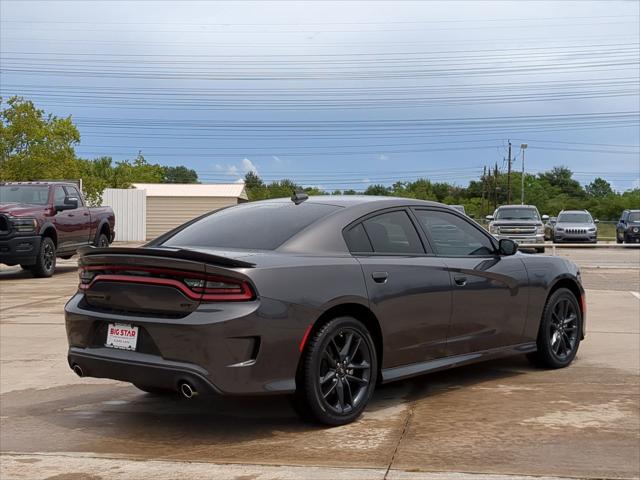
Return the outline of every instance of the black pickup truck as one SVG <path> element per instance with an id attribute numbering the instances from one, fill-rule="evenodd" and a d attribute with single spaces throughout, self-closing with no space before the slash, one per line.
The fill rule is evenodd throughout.
<path id="1" fill-rule="evenodd" d="M 114 228 L 115 218 L 113 211 L 110 207 L 89 208 L 76 185 L 72 183 L 54 182 L 0 182 L 0 262 L 9 265 L 20 265 L 38 277 L 49 277 L 54 273 L 57 257 L 68 259 L 75 254 L 80 247 L 91 245 L 106 247 L 114 240 L 115 234 Z"/>

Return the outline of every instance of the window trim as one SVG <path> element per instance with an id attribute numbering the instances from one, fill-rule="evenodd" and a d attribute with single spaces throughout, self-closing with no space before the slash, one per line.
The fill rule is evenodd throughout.
<path id="1" fill-rule="evenodd" d="M 350 255 L 354 257 L 398 257 L 409 258 L 416 257 L 435 256 L 432 252 L 431 245 L 427 243 L 427 240 L 408 206 L 397 206 L 395 207 L 389 207 L 370 212 L 351 222 L 343 228 L 341 232 Z M 396 212 L 401 211 L 406 214 L 415 230 L 423 249 L 423 253 L 392 253 L 376 252 L 366 229 L 363 224 L 363 228 L 372 249 L 372 252 L 366 252 L 350 251 L 346 236 L 346 232 L 357 225 L 360 224 L 373 217 L 388 213 Z"/>
<path id="2" fill-rule="evenodd" d="M 414 211 L 420 210 L 429 211 L 436 211 L 441 213 L 450 214 L 459 218 L 474 228 L 489 240 L 489 241 L 494 248 L 494 253 L 486 255 L 444 255 L 438 253 L 435 247 L 433 248 L 434 256 L 444 258 L 492 258 L 501 257 L 499 253 L 499 246 L 497 240 L 485 230 L 475 222 L 472 221 L 462 214 L 444 208 L 428 206 L 412 206 L 410 208 L 415 216 Z M 416 220 L 421 230 L 428 239 L 431 245 L 435 245 L 430 233 L 426 230 L 418 220 L 416 214 Z"/>
<path id="3" fill-rule="evenodd" d="M 67 192 L 65 187 L 64 189 L 64 185 L 54 185 L 52 189 L 52 204 L 55 209 L 56 207 L 61 206 L 60 205 L 56 203 L 56 191 L 57 189 L 61 189 L 63 193 L 65 199 L 67 196 Z M 64 198 L 63 200 L 63 205 L 64 203 Z"/>

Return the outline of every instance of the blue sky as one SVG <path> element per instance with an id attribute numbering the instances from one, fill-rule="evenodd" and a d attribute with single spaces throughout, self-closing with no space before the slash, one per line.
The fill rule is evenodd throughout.
<path id="1" fill-rule="evenodd" d="M 140 149 L 150 162 L 193 167 L 205 182 L 235 182 L 253 168 L 266 180 L 287 178 L 328 189 L 365 188 L 370 183 L 390 183 L 424 177 L 463 185 L 480 174 L 484 165 L 506 168 L 507 142 L 511 138 L 516 169 L 521 169 L 520 143 L 527 143 L 526 171 L 534 172 L 565 164 L 583 184 L 601 175 L 621 191 L 638 185 L 640 176 L 639 2 L 143 2 L 46 2 L 4 0 L 0 5 L 1 96 L 17 94 L 33 99 L 43 109 L 61 116 L 73 115 L 83 137 L 77 153 L 88 158 L 105 155 L 118 159 L 133 158 Z"/>

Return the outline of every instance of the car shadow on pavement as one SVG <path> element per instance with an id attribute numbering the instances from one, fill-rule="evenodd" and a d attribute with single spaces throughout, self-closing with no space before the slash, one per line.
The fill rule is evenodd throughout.
<path id="1" fill-rule="evenodd" d="M 87 451 L 103 453 L 129 453 L 133 450 L 140 455 L 174 455 L 169 450 L 184 441 L 191 448 L 210 448 L 214 445 L 228 453 L 238 448 L 244 452 L 247 444 L 278 438 L 278 443 L 293 443 L 307 439 L 307 434 L 326 430 L 326 427 L 303 421 L 295 414 L 288 397 L 280 396 L 250 397 L 202 397 L 186 400 L 174 395 L 159 396 L 144 393 L 127 384 L 76 384 L 42 390 L 26 390 L 2 395 L 3 413 L 3 449 L 7 451 L 63 451 Z M 399 428 L 411 402 L 423 403 L 451 391 L 497 380 L 505 381 L 509 378 L 532 371 L 525 359 L 516 357 L 427 375 L 378 387 L 363 417 L 356 423 L 338 430 L 336 434 L 347 435 L 351 432 L 394 425 Z M 48 434 L 34 440 L 33 431 L 45 430 Z"/>

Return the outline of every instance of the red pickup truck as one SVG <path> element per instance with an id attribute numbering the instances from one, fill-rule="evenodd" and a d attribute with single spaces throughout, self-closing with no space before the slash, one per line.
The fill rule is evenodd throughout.
<path id="1" fill-rule="evenodd" d="M 115 218 L 113 211 L 110 207 L 88 208 L 76 184 L 64 182 L 0 182 L 0 262 L 9 265 L 20 265 L 37 277 L 49 277 L 54 273 L 57 257 L 67 259 L 74 255 L 80 247 L 91 245 L 106 247 L 112 242 L 115 236 L 114 228 Z"/>

